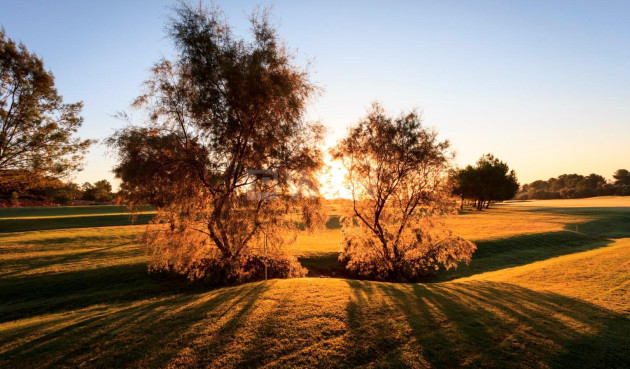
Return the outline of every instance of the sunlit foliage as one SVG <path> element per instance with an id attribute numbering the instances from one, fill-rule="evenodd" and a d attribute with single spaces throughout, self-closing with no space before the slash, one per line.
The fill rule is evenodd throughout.
<path id="1" fill-rule="evenodd" d="M 448 141 L 438 141 L 436 132 L 423 126 L 419 115 L 413 112 L 394 118 L 387 115 L 381 106 L 374 104 L 368 115 L 351 128 L 345 138 L 331 151 L 334 158 L 341 161 L 347 172 L 346 181 L 352 195 L 352 211 L 344 220 L 344 250 L 341 257 L 349 271 L 361 277 L 395 280 L 415 280 L 442 267 L 448 269 L 463 261 L 469 261 L 475 249 L 474 244 L 454 235 L 440 224 L 439 218 L 454 211 L 446 175 L 451 157 Z"/>
<path id="2" fill-rule="evenodd" d="M 319 146 L 323 133 L 322 125 L 304 121 L 305 106 L 316 91 L 306 71 L 295 66 L 292 55 L 277 35 L 266 12 L 255 13 L 251 18 L 252 40 L 248 41 L 235 36 L 218 9 L 203 10 L 181 3 L 168 29 L 179 53 L 176 61 L 162 60 L 154 66 L 152 78 L 146 83 L 147 92 L 136 100 L 135 106 L 148 112 L 148 121 L 142 126 L 132 125 L 116 133 L 110 140 L 120 159 L 114 173 L 122 180 L 121 191 L 131 204 L 150 204 L 157 207 L 158 213 L 144 238 L 150 256 L 152 269 L 173 271 L 195 279 L 207 279 L 223 281 L 242 281 L 259 278 L 265 262 L 272 277 L 301 276 L 306 272 L 293 257 L 284 253 L 283 248 L 296 238 L 289 232 L 301 223 L 295 218 L 304 214 L 308 226 L 320 219 L 313 197 L 317 195 L 316 171 L 323 165 Z"/>

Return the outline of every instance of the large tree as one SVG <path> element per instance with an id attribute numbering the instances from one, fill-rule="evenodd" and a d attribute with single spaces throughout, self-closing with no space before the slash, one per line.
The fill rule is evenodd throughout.
<path id="1" fill-rule="evenodd" d="M 4 29 L 0 31 L 0 190 L 24 190 L 34 185 L 37 178 L 59 178 L 81 168 L 82 158 L 92 141 L 78 138 L 75 134 L 82 123 L 81 113 L 82 103 L 64 104 L 54 85 L 54 78 L 51 72 L 46 70 L 42 60 L 30 51 L 22 44 L 17 44 L 6 36 Z"/>
<path id="2" fill-rule="evenodd" d="M 394 280 L 415 280 L 441 267 L 454 268 L 460 261 L 469 261 L 475 248 L 473 244 L 453 235 L 437 221 L 440 216 L 450 213 L 454 210 L 448 189 L 447 176 L 450 163 L 449 142 L 437 140 L 437 133 L 423 126 L 419 117 L 414 111 L 396 118 L 388 116 L 378 104 L 374 104 L 368 115 L 351 128 L 346 137 L 331 151 L 334 158 L 340 160 L 347 171 L 346 181 L 352 195 L 352 211 L 344 220 L 345 248 L 341 256 L 349 271 L 361 277 Z"/>
<path id="3" fill-rule="evenodd" d="M 287 230 L 296 224 L 301 209 L 308 223 L 322 217 L 312 216 L 317 192 L 316 171 L 323 165 L 319 145 L 324 132 L 321 125 L 304 121 L 305 106 L 316 89 L 309 79 L 308 73 L 294 64 L 293 57 L 270 24 L 266 12 L 254 14 L 251 19 L 252 41 L 236 37 L 217 9 L 202 10 L 181 2 L 168 28 L 179 53 L 176 61 L 163 60 L 156 64 L 145 94 L 139 97 L 134 105 L 148 111 L 148 120 L 141 126 L 131 125 L 115 134 L 110 140 L 120 159 L 114 171 L 122 181 L 121 192 L 130 203 L 155 205 L 159 212 L 144 238 L 152 258 L 150 268 L 170 270 L 190 277 L 240 281 L 259 277 L 261 259 L 273 264 L 269 272 L 276 276 L 302 275 L 304 271 L 294 258 L 283 253 L 280 246 L 287 241 Z"/>

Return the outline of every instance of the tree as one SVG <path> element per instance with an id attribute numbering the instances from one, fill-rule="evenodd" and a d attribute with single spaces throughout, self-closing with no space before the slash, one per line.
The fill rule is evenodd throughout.
<path id="1" fill-rule="evenodd" d="M 508 165 L 496 158 L 491 154 L 486 154 L 478 160 L 475 167 L 469 165 L 465 168 L 456 172 L 453 176 L 452 180 L 454 183 L 452 190 L 453 194 L 462 198 L 462 206 L 465 198 L 476 200 L 475 201 L 477 209 L 481 211 L 485 206 L 487 209 L 492 201 L 503 201 L 513 198 L 518 191 L 519 187 L 515 172 L 509 169 Z M 536 186 L 535 182 L 532 186 Z"/>
<path id="2" fill-rule="evenodd" d="M 618 169 L 613 175 L 614 180 L 615 178 L 615 185 L 623 186 L 626 185 L 630 185 L 630 173 L 628 170 L 624 169 Z"/>
<path id="3" fill-rule="evenodd" d="M 54 78 L 51 72 L 45 70 L 42 60 L 32 53 L 22 44 L 16 45 L 14 41 L 7 38 L 3 28 L 0 33 L 0 188 L 22 191 L 33 185 L 33 178 L 59 178 L 81 168 L 83 157 L 92 140 L 84 140 L 74 136 L 83 121 L 80 115 L 82 103 L 64 104 L 54 85 Z"/>
<path id="4" fill-rule="evenodd" d="M 361 277 L 392 280 L 415 280 L 442 267 L 447 269 L 456 266 L 459 261 L 470 261 L 475 245 L 458 237 L 439 225 L 438 217 L 454 211 L 447 183 L 447 174 L 450 160 L 449 143 L 437 141 L 437 133 L 422 126 L 420 118 L 414 111 L 394 119 L 386 114 L 380 105 L 374 104 L 368 115 L 351 128 L 345 138 L 340 141 L 332 151 L 333 158 L 340 160 L 347 171 L 346 182 L 352 194 L 352 211 L 344 220 L 344 251 L 340 257 L 349 271 Z"/>
<path id="5" fill-rule="evenodd" d="M 106 180 L 101 180 L 94 183 L 93 185 L 87 182 L 82 185 L 83 193 L 83 199 L 88 201 L 105 202 L 109 202 L 113 199 L 112 188 L 111 184 Z"/>
<path id="6" fill-rule="evenodd" d="M 475 170 L 476 169 L 469 165 L 467 167 L 457 170 L 451 172 L 450 178 L 453 195 L 460 197 L 461 201 L 459 206 L 462 210 L 466 199 L 474 198 L 474 195 L 477 191 L 478 184 Z"/>
<path id="7" fill-rule="evenodd" d="M 94 197 L 97 202 L 108 202 L 112 200 L 113 196 L 112 191 L 112 187 L 109 181 L 103 179 L 94 183 L 94 188 L 95 192 Z"/>
<path id="8" fill-rule="evenodd" d="M 157 208 L 157 214 L 144 239 L 151 257 L 150 270 L 166 270 L 185 275 L 192 279 L 205 279 L 230 282 L 261 278 L 261 266 L 266 262 L 271 276 L 299 276 L 306 273 L 295 258 L 283 252 L 282 246 L 294 240 L 289 231 L 294 228 L 301 203 L 317 195 L 316 172 L 323 163 L 319 146 L 323 136 L 323 126 L 304 121 L 305 106 L 316 90 L 309 80 L 308 73 L 293 64 L 293 58 L 270 24 L 267 11 L 251 16 L 252 41 L 237 38 L 223 20 L 218 9 L 202 10 L 180 3 L 168 29 L 179 53 L 176 61 L 163 60 L 156 64 L 146 85 L 147 90 L 134 104 L 149 114 L 144 126 L 131 125 L 108 139 L 120 159 L 113 172 L 122 180 L 121 193 L 130 204 L 151 204 Z M 304 207 L 307 213 L 314 207 Z"/>
<path id="9" fill-rule="evenodd" d="M 56 190 L 51 199 L 56 203 L 65 205 L 75 200 L 79 199 L 82 195 L 81 188 L 76 184 L 71 182 L 65 184 Z"/>

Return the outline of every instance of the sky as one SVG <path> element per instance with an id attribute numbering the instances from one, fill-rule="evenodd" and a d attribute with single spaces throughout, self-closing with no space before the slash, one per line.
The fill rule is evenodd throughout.
<path id="1" fill-rule="evenodd" d="M 308 67 L 313 79 L 324 91 L 309 107 L 307 116 L 329 127 L 326 145 L 330 146 L 366 113 L 372 101 L 380 101 L 392 115 L 417 108 L 426 124 L 437 129 L 442 139 L 448 139 L 457 153 L 456 165 L 472 164 L 484 153 L 493 153 L 515 170 L 522 184 L 567 173 L 589 174 L 595 172 L 609 179 L 617 168 L 630 168 L 630 2 L 590 1 L 256 1 L 215 1 L 225 13 L 236 34 L 248 37 L 248 16 L 257 4 L 270 5 L 279 34 L 297 54 L 296 63 Z M 126 124 L 112 117 L 117 111 L 129 111 L 129 103 L 142 92 L 142 82 L 149 77 L 149 68 L 161 58 L 177 57 L 165 30 L 173 1 L 0 0 L 0 22 L 10 39 L 19 40 L 43 59 L 46 67 L 54 73 L 57 89 L 67 102 L 84 101 L 82 137 L 102 140 Z M 111 172 L 115 159 L 103 144 L 91 148 L 84 170 L 73 178 L 79 183 L 108 179 L 116 184 Z"/>

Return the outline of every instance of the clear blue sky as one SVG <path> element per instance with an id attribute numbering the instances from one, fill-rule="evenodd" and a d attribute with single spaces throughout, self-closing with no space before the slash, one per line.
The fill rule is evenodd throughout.
<path id="1" fill-rule="evenodd" d="M 273 1 L 218 1 L 237 33 L 247 33 L 247 17 L 256 4 L 272 4 L 280 35 L 298 52 L 300 64 L 310 60 L 313 79 L 325 88 L 324 94 L 309 108 L 309 116 L 329 126 L 331 144 L 365 113 L 371 101 L 379 100 L 393 113 L 415 108 L 423 111 L 424 120 L 451 141 L 458 154 L 457 163 L 469 164 L 485 153 L 492 152 L 516 170 L 522 183 L 566 173 L 598 173 L 610 178 L 613 171 L 623 167 L 630 169 L 630 2 L 582 1 Z M 46 66 L 55 73 L 57 88 L 68 102 L 83 100 L 85 121 L 81 136 L 102 139 L 124 124 L 110 115 L 125 108 L 137 96 L 152 64 L 163 56 L 172 57 L 172 47 L 163 30 L 172 1 L 96 1 L 0 0 L 0 22 L 10 38 L 21 41 L 43 58 Z M 113 158 L 106 156 L 106 148 L 99 145 L 91 149 L 85 170 L 76 176 L 76 182 L 112 179 Z"/>

